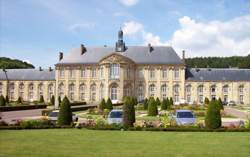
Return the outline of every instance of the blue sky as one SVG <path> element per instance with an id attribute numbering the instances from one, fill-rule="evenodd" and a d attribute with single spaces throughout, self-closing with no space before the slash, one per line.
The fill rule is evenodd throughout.
<path id="1" fill-rule="evenodd" d="M 58 60 L 58 52 L 62 51 L 67 54 L 72 48 L 79 47 L 82 43 L 88 46 L 101 46 L 103 45 L 114 46 L 117 36 L 117 32 L 121 26 L 124 31 L 126 45 L 143 45 L 150 43 L 153 45 L 172 45 L 179 55 L 181 50 L 185 49 L 188 57 L 201 56 L 219 56 L 246 55 L 250 53 L 250 0 L 144 0 L 59 0 L 0 0 L 0 56 L 3 56 L 25 60 L 30 62 L 36 66 L 48 67 L 54 65 Z"/>

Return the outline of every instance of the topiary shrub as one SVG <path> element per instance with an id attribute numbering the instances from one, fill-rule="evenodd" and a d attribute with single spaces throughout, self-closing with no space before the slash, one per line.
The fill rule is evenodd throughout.
<path id="1" fill-rule="evenodd" d="M 204 101 L 207 106 L 209 104 L 209 100 L 206 96 Z"/>
<path id="2" fill-rule="evenodd" d="M 99 105 L 99 109 L 103 111 L 106 107 L 105 99 L 103 98 L 100 103 Z"/>
<path id="3" fill-rule="evenodd" d="M 70 125 L 72 121 L 72 114 L 70 106 L 70 103 L 67 97 L 66 98 L 66 95 L 61 103 L 60 109 L 59 112 L 58 121 L 58 125 Z"/>
<path id="4" fill-rule="evenodd" d="M 50 103 L 53 105 L 55 105 L 55 98 L 53 94 L 52 97 L 50 99 Z"/>
<path id="5" fill-rule="evenodd" d="M 164 98 L 161 104 L 161 110 L 167 110 L 168 106 L 167 102 L 168 103 L 167 101 L 168 100 Z"/>
<path id="6" fill-rule="evenodd" d="M 109 97 L 106 104 L 106 108 L 110 110 L 114 109 L 113 108 L 113 105 L 111 99 Z"/>
<path id="7" fill-rule="evenodd" d="M 6 102 L 3 95 L 1 95 L 0 98 L 0 106 L 5 106 L 6 104 Z"/>
<path id="8" fill-rule="evenodd" d="M 148 100 L 149 99 L 145 98 L 143 103 L 144 109 L 145 110 L 149 109 L 148 108 Z"/>
<path id="9" fill-rule="evenodd" d="M 220 109 L 220 110 L 224 110 L 224 108 L 221 98 L 219 98 L 218 101 Z"/>
<path id="10" fill-rule="evenodd" d="M 133 98 L 130 98 L 132 102 L 131 102 L 134 106 L 138 104 L 138 102 L 136 98 L 135 97 L 131 97 Z"/>
<path id="11" fill-rule="evenodd" d="M 9 103 L 9 99 L 8 95 L 6 95 L 5 100 L 6 104 L 8 104 Z"/>
<path id="12" fill-rule="evenodd" d="M 148 107 L 148 115 L 150 116 L 154 116 L 158 115 L 158 111 L 156 102 L 154 98 L 152 96 L 149 100 Z"/>
<path id="13" fill-rule="evenodd" d="M 221 119 L 220 108 L 218 100 L 213 100 L 209 103 L 205 119 L 205 124 L 207 128 L 212 129 L 220 128 L 221 126 Z"/>
<path id="14" fill-rule="evenodd" d="M 161 106 L 161 102 L 157 96 L 156 101 L 157 106 Z"/>
<path id="15" fill-rule="evenodd" d="M 43 95 L 40 95 L 39 103 L 44 103 L 44 99 Z"/>
<path id="16" fill-rule="evenodd" d="M 60 108 L 61 102 L 61 98 L 62 97 L 58 96 L 58 104 Z"/>
<path id="17" fill-rule="evenodd" d="M 170 108 L 174 105 L 172 97 L 170 97 L 169 102 L 169 106 Z"/>
<path id="18" fill-rule="evenodd" d="M 168 97 L 166 100 L 167 108 L 167 110 L 170 110 L 171 108 L 170 101 Z"/>
<path id="19" fill-rule="evenodd" d="M 133 103 L 132 105 L 133 101 L 132 99 L 134 98 L 127 97 L 124 99 L 123 110 L 123 126 L 126 128 L 133 127 L 133 125 L 135 122 L 135 109 Z"/>
<path id="20" fill-rule="evenodd" d="M 17 100 L 17 103 L 20 104 L 22 103 L 22 98 L 19 96 Z"/>

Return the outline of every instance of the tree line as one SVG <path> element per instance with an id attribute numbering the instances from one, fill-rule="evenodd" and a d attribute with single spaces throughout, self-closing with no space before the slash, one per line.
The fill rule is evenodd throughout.
<path id="1" fill-rule="evenodd" d="M 13 59 L 5 57 L 0 57 L 0 69 L 31 69 L 35 68 L 32 64 L 28 63 L 27 62 L 16 59 Z"/>
<path id="2" fill-rule="evenodd" d="M 202 57 L 188 58 L 186 59 L 186 63 L 189 68 L 196 68 L 194 67 L 203 68 L 226 68 L 235 67 L 244 69 L 249 68 L 250 68 L 250 54 L 247 56 L 240 56 L 222 57 Z"/>

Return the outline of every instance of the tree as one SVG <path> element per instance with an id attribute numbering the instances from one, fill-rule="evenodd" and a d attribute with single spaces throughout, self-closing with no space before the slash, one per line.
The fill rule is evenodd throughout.
<path id="1" fill-rule="evenodd" d="M 167 101 L 168 100 L 164 98 L 161 104 L 161 110 L 167 110 L 168 106 L 167 102 L 168 103 Z"/>
<path id="2" fill-rule="evenodd" d="M 154 116 L 158 115 L 158 110 L 156 102 L 154 98 L 152 96 L 149 100 L 148 107 L 148 115 L 150 116 Z"/>
<path id="3" fill-rule="evenodd" d="M 0 106 L 5 106 L 6 104 L 6 103 L 5 99 L 3 95 L 1 95 L 0 98 Z"/>
<path id="4" fill-rule="evenodd" d="M 157 96 L 156 101 L 157 106 L 161 106 L 161 102 Z"/>
<path id="5" fill-rule="evenodd" d="M 9 99 L 8 95 L 6 95 L 5 100 L 6 104 L 9 103 Z"/>
<path id="6" fill-rule="evenodd" d="M 50 99 L 51 104 L 54 105 L 55 105 L 55 98 L 53 94 Z"/>
<path id="7" fill-rule="evenodd" d="M 130 102 L 134 105 L 137 105 L 138 103 L 137 99 L 135 97 L 131 97 L 133 98 L 130 98 L 132 102 Z"/>
<path id="8" fill-rule="evenodd" d="M 170 101 L 168 97 L 166 100 L 167 108 L 169 111 L 171 108 Z"/>
<path id="9" fill-rule="evenodd" d="M 106 103 L 104 98 L 103 98 L 100 103 L 99 105 L 99 109 L 103 111 L 106 107 Z"/>
<path id="10" fill-rule="evenodd" d="M 169 102 L 169 106 L 170 108 L 174 105 L 172 97 L 170 97 Z"/>
<path id="11" fill-rule="evenodd" d="M 31 64 L 27 63 L 27 62 L 16 59 L 12 59 L 5 57 L 0 57 L 0 69 L 26 69 L 30 68 L 28 69 L 33 68 L 31 69 L 36 68 Z"/>
<path id="12" fill-rule="evenodd" d="M 62 97 L 58 96 L 58 102 L 60 108 L 61 102 L 61 98 Z"/>
<path id="13" fill-rule="evenodd" d="M 205 119 L 205 124 L 207 128 L 213 129 L 220 128 L 221 126 L 221 117 L 220 110 L 219 101 L 217 100 L 213 100 L 209 103 Z"/>
<path id="14" fill-rule="evenodd" d="M 44 103 L 44 99 L 43 95 L 40 95 L 39 103 L 40 101 L 40 103 Z"/>
<path id="15" fill-rule="evenodd" d="M 17 100 L 17 103 L 21 104 L 22 102 L 22 98 L 19 96 Z"/>
<path id="16" fill-rule="evenodd" d="M 219 98 L 218 101 L 220 109 L 221 110 L 225 109 L 224 108 L 221 98 Z"/>
<path id="17" fill-rule="evenodd" d="M 123 110 L 123 124 L 125 128 L 133 127 L 133 125 L 135 122 L 135 109 L 133 103 L 133 98 L 127 97 L 124 99 Z"/>
<path id="18" fill-rule="evenodd" d="M 72 121 L 72 114 L 71 110 L 70 103 L 67 97 L 65 96 L 62 102 L 61 103 L 59 112 L 58 121 L 58 125 L 70 125 Z"/>
<path id="19" fill-rule="evenodd" d="M 106 104 L 106 108 L 110 110 L 114 109 L 113 108 L 113 105 L 111 99 L 109 97 Z"/>
<path id="20" fill-rule="evenodd" d="M 208 105 L 209 104 L 209 100 L 206 96 L 205 98 L 205 104 Z"/>
<path id="21" fill-rule="evenodd" d="M 144 110 L 147 110 L 148 108 L 148 100 L 149 99 L 145 98 L 143 104 Z"/>

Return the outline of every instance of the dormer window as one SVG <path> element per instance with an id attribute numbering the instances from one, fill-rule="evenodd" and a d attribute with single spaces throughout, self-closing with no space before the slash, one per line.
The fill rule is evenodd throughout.
<path id="1" fill-rule="evenodd" d="M 112 63 L 110 66 L 110 78 L 113 79 L 118 79 L 119 77 L 119 72 L 120 68 L 119 64 L 115 63 Z"/>

